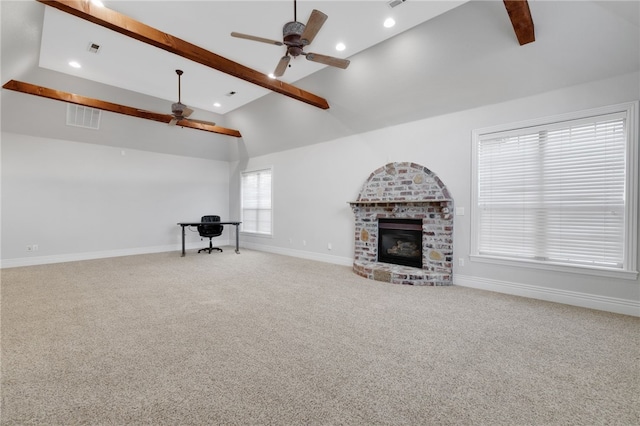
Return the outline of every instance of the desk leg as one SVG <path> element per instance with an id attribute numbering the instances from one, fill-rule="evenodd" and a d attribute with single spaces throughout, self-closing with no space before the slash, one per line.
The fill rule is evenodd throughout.
<path id="1" fill-rule="evenodd" d="M 185 252 L 185 226 L 183 225 L 181 226 L 182 230 L 182 252 L 181 257 L 185 257 L 186 253 Z"/>
<path id="2" fill-rule="evenodd" d="M 239 249 L 239 225 L 237 224 L 235 225 L 236 229 L 236 236 L 235 234 L 236 240 L 236 248 L 235 250 L 236 254 L 240 254 Z"/>

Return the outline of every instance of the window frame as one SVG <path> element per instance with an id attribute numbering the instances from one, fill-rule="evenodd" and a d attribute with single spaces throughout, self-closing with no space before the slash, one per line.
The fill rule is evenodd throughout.
<path id="1" fill-rule="evenodd" d="M 637 266 L 638 246 L 638 145 L 638 101 L 569 113 L 478 129 L 472 131 L 471 217 L 470 261 L 509 266 L 534 268 L 562 272 L 566 272 L 635 280 L 638 276 Z M 479 182 L 478 177 L 479 145 L 482 138 L 492 134 L 510 132 L 516 133 L 530 127 L 551 126 L 563 122 L 583 119 L 616 113 L 624 113 L 626 121 L 625 184 L 625 200 L 624 211 L 625 215 L 624 232 L 625 236 L 623 262 L 622 268 L 615 268 L 540 260 L 504 257 L 479 253 L 480 214 L 478 203 Z"/>
<path id="2" fill-rule="evenodd" d="M 274 192 L 273 181 L 274 175 L 273 166 L 266 166 L 253 169 L 249 169 L 245 170 L 240 173 L 240 183 L 239 187 L 240 191 L 240 214 L 242 223 L 240 227 L 240 234 L 256 237 L 273 238 L 274 234 L 274 205 L 273 201 L 274 197 Z M 270 198 L 270 210 L 271 214 L 270 221 L 270 232 L 268 233 L 264 232 L 248 231 L 244 229 L 245 220 L 244 219 L 244 190 L 243 179 L 245 175 L 253 174 L 269 171 L 271 176 Z"/>

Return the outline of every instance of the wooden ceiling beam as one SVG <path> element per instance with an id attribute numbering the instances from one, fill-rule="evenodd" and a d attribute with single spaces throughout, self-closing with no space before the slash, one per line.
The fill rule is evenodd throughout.
<path id="1" fill-rule="evenodd" d="M 329 109 L 329 103 L 323 98 L 276 79 L 272 79 L 264 74 L 171 35 L 163 32 L 110 9 L 92 5 L 90 1 L 46 0 L 36 0 L 42 3 L 127 36 L 148 44 L 246 81 L 317 107 L 323 109 Z"/>
<path id="2" fill-rule="evenodd" d="M 534 25 L 530 10 L 529 5 L 527 0 L 503 0 L 505 6 L 509 16 L 517 38 L 520 45 L 528 44 L 535 41 Z"/>
<path id="3" fill-rule="evenodd" d="M 162 114 L 144 110 L 100 100 L 82 96 L 75 94 L 14 80 L 10 80 L 2 86 L 5 89 L 65 102 L 130 116 L 151 120 L 168 124 L 174 116 L 168 114 Z M 220 126 L 191 121 L 186 118 L 177 122 L 176 126 L 186 127 L 195 129 L 239 138 L 241 135 L 238 130 L 226 128 Z"/>

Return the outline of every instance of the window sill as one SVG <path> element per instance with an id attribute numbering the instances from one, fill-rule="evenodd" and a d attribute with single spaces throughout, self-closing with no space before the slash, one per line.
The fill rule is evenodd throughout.
<path id="1" fill-rule="evenodd" d="M 637 280 L 638 276 L 638 272 L 636 271 L 597 267 L 580 266 L 556 263 L 521 260 L 517 260 L 490 256 L 478 255 L 470 255 L 470 261 L 506 266 L 539 269 L 547 271 L 559 272 L 597 276 L 621 279 L 630 280 Z"/>

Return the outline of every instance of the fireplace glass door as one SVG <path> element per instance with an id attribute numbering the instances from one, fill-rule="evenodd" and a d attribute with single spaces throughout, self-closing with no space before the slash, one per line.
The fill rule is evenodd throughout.
<path id="1" fill-rule="evenodd" d="M 381 262 L 422 268 L 422 219 L 410 219 L 380 218 L 378 221 L 378 261 Z"/>

